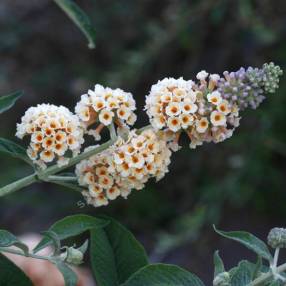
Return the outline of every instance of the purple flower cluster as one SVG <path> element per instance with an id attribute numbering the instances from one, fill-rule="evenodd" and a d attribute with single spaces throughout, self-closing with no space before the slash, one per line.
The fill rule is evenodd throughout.
<path id="1" fill-rule="evenodd" d="M 268 64 L 264 64 L 261 69 L 257 68 L 248 67 L 247 69 L 241 67 L 237 72 L 232 72 L 224 71 L 224 78 L 221 78 L 218 83 L 218 90 L 225 99 L 229 100 L 238 105 L 241 110 L 247 109 L 245 108 L 250 107 L 255 110 L 265 98 L 265 94 L 270 93 L 274 93 L 279 85 L 279 78 L 283 73 L 279 66 L 275 66 L 272 62 Z"/>

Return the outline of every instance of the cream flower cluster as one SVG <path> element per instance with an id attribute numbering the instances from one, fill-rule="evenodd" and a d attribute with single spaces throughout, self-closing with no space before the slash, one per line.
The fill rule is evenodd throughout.
<path id="1" fill-rule="evenodd" d="M 150 128 L 138 135 L 135 130 L 130 132 L 127 141 L 119 140 L 117 143 L 117 147 L 113 155 L 112 161 L 114 168 L 128 183 L 133 188 L 139 190 L 143 188 L 145 183 L 152 177 L 156 178 L 157 181 L 164 177 L 164 176 L 168 171 L 168 167 L 170 163 L 171 152 L 167 145 L 167 143 L 159 138 L 154 130 Z"/>
<path id="2" fill-rule="evenodd" d="M 76 165 L 76 169 L 75 172 L 78 178 L 78 183 L 88 190 L 83 191 L 82 193 L 88 203 L 96 207 L 107 205 L 109 200 L 113 200 L 120 196 L 126 198 L 131 191 L 130 187 L 125 182 L 114 170 L 111 160 L 114 147 L 108 149 L 87 159 L 82 161 Z"/>
<path id="3" fill-rule="evenodd" d="M 98 206 L 107 205 L 109 200 L 113 200 L 120 196 L 126 198 L 130 194 L 132 189 L 141 190 L 149 179 L 154 177 L 159 181 L 168 171 L 168 166 L 170 162 L 171 151 L 169 150 L 165 141 L 159 140 L 157 136 L 153 130 L 149 129 L 144 131 L 139 135 L 134 131 L 130 131 L 128 140 L 119 139 L 116 144 L 105 151 L 79 163 L 76 167 L 76 172 L 80 185 L 89 189 L 82 192 L 88 203 L 96 207 Z"/>
<path id="4" fill-rule="evenodd" d="M 95 130 L 89 130 L 89 134 L 94 136 L 96 140 L 100 140 L 100 133 L 103 127 L 108 126 L 113 122 L 120 127 L 126 127 L 126 124 L 132 126 L 135 122 L 137 118 L 134 112 L 136 108 L 135 101 L 131 93 L 124 92 L 124 91 L 118 88 L 116 90 L 106 87 L 106 88 L 101 85 L 96 84 L 94 90 L 88 90 L 87 94 L 82 95 L 80 100 L 75 107 L 75 111 L 86 128 L 96 123 L 100 123 Z"/>
<path id="5" fill-rule="evenodd" d="M 190 80 L 187 81 L 182 78 L 177 79 L 171 78 L 166 78 L 152 86 L 150 93 L 146 98 L 146 104 L 145 108 L 150 119 L 152 126 L 157 130 L 167 130 L 176 134 L 176 139 L 178 142 L 181 131 L 185 131 L 188 135 L 191 141 L 190 147 L 194 148 L 204 142 L 220 142 L 231 136 L 234 128 L 239 125 L 238 108 L 222 97 L 216 88 L 218 80 L 220 79 L 219 75 L 214 74 L 209 76 L 208 72 L 202 71 L 197 74 L 198 83 L 197 84 Z"/>
<path id="6" fill-rule="evenodd" d="M 30 107 L 25 113 L 21 120 L 21 123 L 17 124 L 17 129 L 16 136 L 21 139 L 26 135 L 30 136 L 30 142 L 27 153 L 31 160 L 32 160 L 41 167 L 45 168 L 47 163 L 57 160 L 57 164 L 61 166 L 67 164 L 69 156 L 68 152 L 74 156 L 78 154 L 84 141 L 83 136 L 83 130 L 77 116 L 73 114 L 66 108 L 62 106 L 58 106 L 47 104 L 41 104 L 34 107 Z"/>

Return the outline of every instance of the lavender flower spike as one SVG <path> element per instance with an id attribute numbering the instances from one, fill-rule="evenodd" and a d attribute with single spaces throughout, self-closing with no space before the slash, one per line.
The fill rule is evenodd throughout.
<path id="1" fill-rule="evenodd" d="M 279 86 L 279 77 L 284 73 L 279 66 L 275 66 L 273 62 L 268 63 L 270 64 L 265 63 L 261 69 L 257 68 L 249 67 L 247 69 L 241 68 L 235 72 L 224 72 L 224 78 L 221 78 L 218 83 L 218 89 L 221 94 L 224 98 L 229 100 L 238 105 L 241 111 L 251 106 L 252 109 L 256 109 L 265 98 L 265 95 L 269 93 L 274 93 Z"/>

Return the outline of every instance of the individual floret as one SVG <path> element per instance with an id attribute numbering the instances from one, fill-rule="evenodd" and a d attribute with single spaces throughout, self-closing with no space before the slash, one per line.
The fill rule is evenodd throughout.
<path id="1" fill-rule="evenodd" d="M 134 112 L 136 108 L 135 102 L 131 93 L 128 93 L 120 89 L 113 89 L 96 84 L 94 90 L 88 90 L 87 94 L 82 95 L 80 100 L 75 107 L 75 111 L 78 116 L 86 129 L 89 128 L 88 132 L 91 136 L 92 134 L 96 140 L 100 140 L 100 133 L 103 128 L 110 125 L 114 123 L 120 128 L 125 128 L 134 125 L 137 118 Z"/>
<path id="2" fill-rule="evenodd" d="M 34 107 L 30 107 L 22 118 L 21 123 L 17 124 L 17 131 L 16 136 L 21 139 L 25 136 L 30 136 L 30 143 L 27 152 L 28 155 L 32 161 L 40 166 L 40 167 L 45 168 L 47 163 L 50 163 L 54 161 L 60 166 L 67 164 L 70 157 L 78 154 L 84 141 L 83 136 L 83 130 L 77 116 L 71 113 L 66 107 L 47 104 L 41 104 Z"/>

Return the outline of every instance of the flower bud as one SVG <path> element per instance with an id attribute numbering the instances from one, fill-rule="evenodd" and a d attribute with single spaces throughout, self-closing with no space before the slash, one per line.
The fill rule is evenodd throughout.
<path id="1" fill-rule="evenodd" d="M 79 250 L 72 247 L 69 247 L 66 252 L 61 255 L 62 259 L 66 262 L 70 264 L 77 265 L 81 264 L 83 261 L 83 253 Z"/>
<path id="2" fill-rule="evenodd" d="M 213 286 L 226 286 L 230 285 L 230 276 L 228 272 L 221 272 L 223 273 L 219 273 L 214 279 L 213 282 Z"/>
<path id="3" fill-rule="evenodd" d="M 267 241 L 268 239 L 268 244 L 273 248 L 286 248 L 286 229 L 284 228 L 276 228 L 278 227 L 271 229 L 268 235 Z"/>

